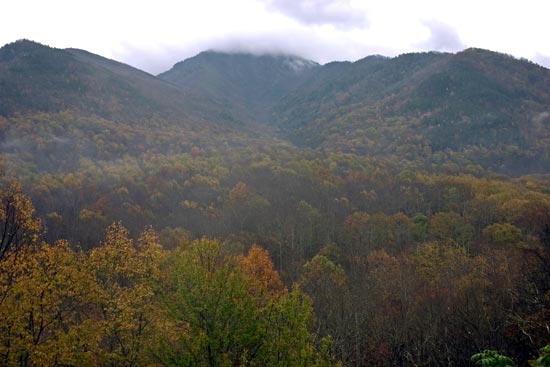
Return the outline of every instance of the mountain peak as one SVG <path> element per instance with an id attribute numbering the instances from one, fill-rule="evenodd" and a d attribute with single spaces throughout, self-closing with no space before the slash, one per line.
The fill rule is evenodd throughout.
<path id="1" fill-rule="evenodd" d="M 284 55 L 286 56 L 280 56 L 284 59 L 284 63 L 290 68 L 296 72 L 300 72 L 304 70 L 308 70 L 316 67 L 320 65 L 319 64 L 311 60 L 305 59 L 301 57 L 297 56 L 292 56 L 288 55 L 288 56 Z"/>
<path id="2" fill-rule="evenodd" d="M 28 56 L 32 54 L 48 52 L 55 49 L 37 42 L 25 39 L 21 39 L 14 42 L 7 44 L 0 48 L 0 61 L 8 61 L 13 60 L 17 58 L 24 57 Z"/>
<path id="3" fill-rule="evenodd" d="M 316 69 L 321 66 L 315 62 L 298 56 L 282 54 L 255 54 L 243 52 L 226 52 L 214 50 L 209 50 L 187 59 L 176 64 L 171 70 L 159 75 L 160 78 L 168 81 L 186 90 L 198 90 L 207 98 L 212 99 L 227 107 L 229 113 L 237 119 L 243 121 L 266 120 L 271 107 L 295 88 Z"/>
<path id="4" fill-rule="evenodd" d="M 48 48 L 50 47 L 42 44 L 31 40 L 25 39 L 20 39 L 13 42 L 7 44 L 3 46 L 0 50 L 18 49 L 39 48 L 41 47 Z"/>
<path id="5" fill-rule="evenodd" d="M 196 63 L 215 63 L 219 65 L 242 64 L 247 64 L 262 65 L 266 67 L 273 67 L 277 68 L 284 67 L 294 72 L 300 72 L 314 68 L 320 65 L 316 62 L 296 55 L 281 53 L 255 53 L 239 51 L 221 51 L 212 49 L 200 53 L 192 57 L 179 62 L 174 65 L 174 69 L 178 68 L 185 64 Z"/>
<path id="6" fill-rule="evenodd" d="M 83 114 L 128 121 L 143 121 L 154 115 L 171 116 L 185 116 L 185 111 L 179 105 L 184 104 L 181 92 L 176 88 L 146 73 L 128 66 L 82 50 L 53 48 L 28 40 L 20 40 L 6 45 L 0 49 L 0 116 L 11 116 L 18 113 L 55 112 L 70 110 Z"/>

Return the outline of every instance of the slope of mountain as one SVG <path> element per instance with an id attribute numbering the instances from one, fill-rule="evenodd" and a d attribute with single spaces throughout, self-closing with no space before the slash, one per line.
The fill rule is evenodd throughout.
<path id="1" fill-rule="evenodd" d="M 449 57 L 450 55 L 430 53 L 428 54 L 413 54 L 391 59 L 380 56 L 370 56 L 353 63 L 347 62 L 335 62 L 324 65 L 316 74 L 304 83 L 295 91 L 284 98 L 275 108 L 273 114 L 279 117 L 278 123 L 285 129 L 303 128 L 315 120 L 321 118 L 329 120 L 345 111 L 364 104 L 373 104 L 398 93 L 404 87 L 407 80 L 416 73 L 423 71 L 427 67 Z"/>
<path id="2" fill-rule="evenodd" d="M 297 87 L 320 67 L 317 63 L 296 56 L 280 55 L 257 55 L 237 53 L 224 53 L 208 51 L 176 64 L 172 69 L 159 75 L 159 78 L 172 82 L 186 91 L 192 91 L 200 94 L 209 100 L 217 101 L 226 109 L 227 113 L 237 119 L 245 121 L 266 122 L 268 112 L 279 100 Z"/>
<path id="3" fill-rule="evenodd" d="M 368 57 L 353 63 L 334 63 L 325 65 L 313 76 L 274 107 L 273 113 L 276 123 L 292 141 L 300 145 L 332 147 L 362 154 L 407 156 L 419 160 L 418 152 L 468 151 L 472 159 L 477 154 L 476 162 L 486 165 L 487 161 L 496 159 L 512 165 L 503 170 L 518 169 L 539 170 L 549 166 L 548 145 L 550 141 L 550 71 L 540 66 L 505 55 L 478 49 L 469 49 L 456 54 L 427 53 L 402 55 L 396 58 Z M 487 160 L 479 154 L 490 156 Z"/>
<path id="4" fill-rule="evenodd" d="M 203 96 L 194 95 L 190 90 L 186 92 L 147 73 L 124 64 L 79 49 L 55 49 L 31 41 L 21 40 L 0 48 L 0 116 L 10 116 L 16 113 L 20 114 L 36 112 L 57 112 L 65 110 L 72 110 L 87 115 L 93 115 L 115 121 L 131 122 L 135 121 L 166 120 L 188 127 L 192 125 L 196 127 L 223 119 L 222 113 L 215 104 L 204 100 Z"/>
<path id="5" fill-rule="evenodd" d="M 7 169 L 22 177 L 42 172 L 64 172 L 77 170 L 84 161 L 112 161 L 128 157 L 141 157 L 145 154 L 178 154 L 188 152 L 193 148 L 208 149 L 254 145 L 256 139 L 263 136 L 268 129 L 235 123 L 219 104 L 192 90 L 186 90 L 135 68 L 82 50 L 51 48 L 31 41 L 21 40 L 0 48 L 0 154 Z"/>

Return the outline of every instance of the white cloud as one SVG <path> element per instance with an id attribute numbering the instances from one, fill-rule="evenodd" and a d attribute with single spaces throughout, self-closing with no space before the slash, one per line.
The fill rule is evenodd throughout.
<path id="1" fill-rule="evenodd" d="M 550 68 L 550 56 L 548 55 L 544 55 L 537 53 L 532 59 L 534 62 L 542 66 L 545 66 L 546 68 Z"/>
<path id="2" fill-rule="evenodd" d="M 180 0 L 158 0 L 154 2 L 134 0 L 104 0 L 86 1 L 64 0 L 12 0 L 3 2 L 0 26 L 0 45 L 22 38 L 27 38 L 56 47 L 73 47 L 80 48 L 125 62 L 153 73 L 164 71 L 180 60 L 210 48 L 295 53 L 322 63 L 333 60 L 354 60 L 375 53 L 391 56 L 406 52 L 430 50 L 453 51 L 468 47 L 480 47 L 531 59 L 550 68 L 550 44 L 547 40 L 550 28 L 547 18 L 550 13 L 550 2 L 540 0 L 506 1 L 486 0 L 437 1 L 433 0 L 403 1 L 377 0 Z"/>
<path id="3" fill-rule="evenodd" d="M 361 9 L 353 6 L 349 0 L 265 0 L 269 9 L 279 12 L 306 24 L 324 25 L 328 24 L 338 28 L 351 29 L 349 28 L 364 27 L 367 25 L 367 17 L 365 12 Z"/>
<path id="4" fill-rule="evenodd" d="M 428 39 L 418 44 L 419 48 L 424 49 L 445 52 L 454 52 L 462 50 L 466 47 L 464 43 L 461 40 L 456 30 L 445 23 L 435 20 L 431 20 L 422 22 L 429 30 L 430 35 Z"/>

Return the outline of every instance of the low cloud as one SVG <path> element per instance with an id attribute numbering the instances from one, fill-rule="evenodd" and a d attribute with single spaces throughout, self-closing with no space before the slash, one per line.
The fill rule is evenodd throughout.
<path id="1" fill-rule="evenodd" d="M 125 46 L 127 47 L 122 47 L 107 56 L 121 62 L 128 64 L 134 67 L 147 72 L 153 75 L 156 75 L 167 70 L 174 64 L 180 60 L 175 56 L 181 53 L 181 49 L 174 47 L 160 47 L 153 51 L 149 50 L 151 49 L 132 46 Z M 186 57 L 192 56 L 191 54 L 194 50 L 190 50 L 186 53 Z"/>
<path id="2" fill-rule="evenodd" d="M 364 28 L 367 24 L 367 15 L 363 10 L 353 7 L 349 0 L 265 0 L 268 9 L 278 12 L 296 20 L 301 23 L 309 25 L 331 25 L 337 28 L 345 29 L 356 28 Z"/>
<path id="3" fill-rule="evenodd" d="M 428 28 L 430 35 L 428 39 L 419 45 L 421 49 L 444 52 L 451 52 L 460 51 L 466 48 L 466 46 L 460 38 L 456 30 L 447 24 L 436 20 L 423 21 L 424 26 Z"/>
<path id="4" fill-rule="evenodd" d="M 534 58 L 533 56 L 533 61 L 538 64 L 545 67 L 550 69 L 550 56 L 545 55 L 538 53 Z"/>
<path id="5" fill-rule="evenodd" d="M 150 50 L 133 47 L 125 48 L 111 57 L 153 74 L 158 74 L 168 70 L 176 63 L 194 56 L 202 51 L 211 50 L 226 52 L 239 52 L 255 54 L 284 54 L 295 55 L 321 63 L 342 60 L 356 60 L 372 54 L 389 54 L 386 49 L 371 47 L 358 43 L 356 40 L 344 37 L 332 37 L 323 33 L 317 34 L 311 29 L 307 27 L 298 27 L 291 30 L 282 30 L 278 32 L 269 32 L 253 34 L 243 33 L 228 34 L 186 43 L 180 46 L 174 45 L 167 45 L 158 49 L 153 54 Z"/>

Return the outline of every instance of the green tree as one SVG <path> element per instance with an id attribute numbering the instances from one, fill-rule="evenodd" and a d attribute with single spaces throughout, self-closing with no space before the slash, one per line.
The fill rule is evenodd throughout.
<path id="1" fill-rule="evenodd" d="M 477 365 L 484 367 L 514 367 L 515 365 L 514 361 L 510 358 L 506 356 L 500 355 L 497 351 L 493 350 L 485 350 L 485 351 L 472 355 L 471 360 Z"/>
<path id="2" fill-rule="evenodd" d="M 162 364 L 169 366 L 293 366 L 298 365 L 313 366 L 320 361 L 328 361 L 313 345 L 313 336 L 310 331 L 313 320 L 311 302 L 297 288 L 290 292 L 278 290 L 278 277 L 270 266 L 270 274 L 259 272 L 250 262 L 257 258 L 264 266 L 267 259 L 264 253 L 255 248 L 245 259 L 222 254 L 222 245 L 217 241 L 203 238 L 175 251 L 171 264 L 171 285 L 164 295 L 165 311 L 174 324 L 174 330 L 165 336 L 163 345 L 155 354 Z M 259 303 L 257 297 L 261 293 L 267 299 Z"/>
<path id="3" fill-rule="evenodd" d="M 539 356 L 531 365 L 534 367 L 549 367 L 550 365 L 550 345 L 546 345 L 546 346 L 540 349 L 539 350 Z"/>
<path id="4" fill-rule="evenodd" d="M 483 235 L 487 237 L 491 241 L 497 244 L 502 245 L 508 245 L 516 243 L 521 240 L 522 236 L 521 230 L 515 226 L 509 223 L 495 223 L 490 225 L 483 229 Z"/>

